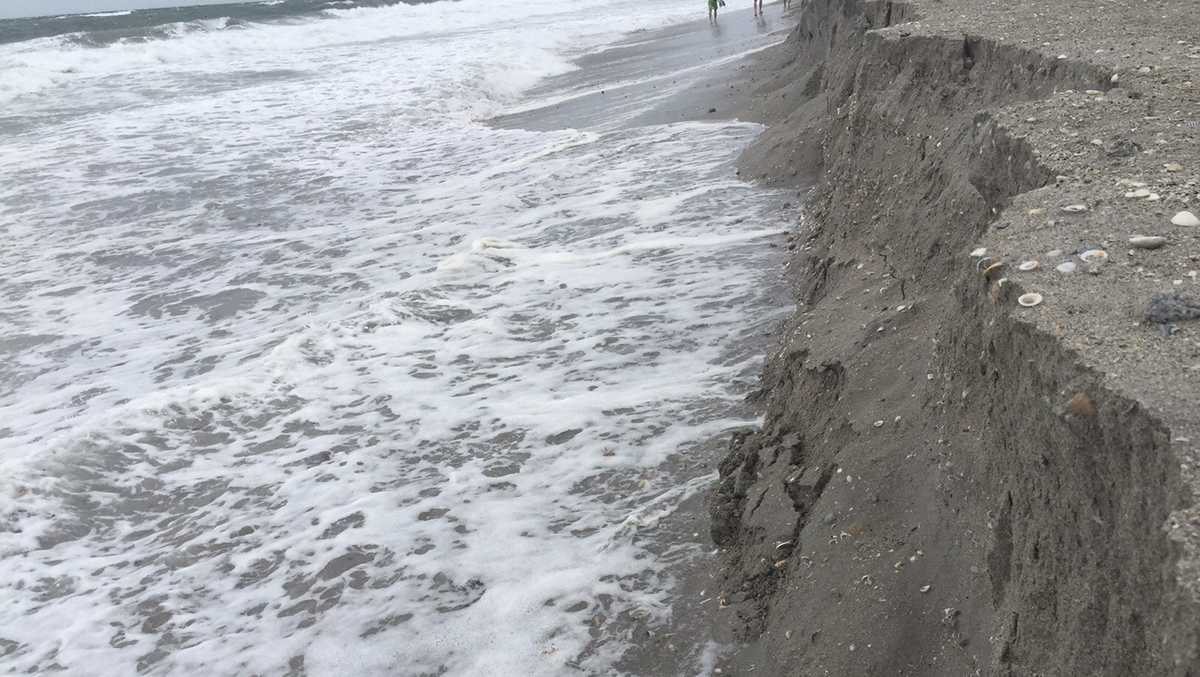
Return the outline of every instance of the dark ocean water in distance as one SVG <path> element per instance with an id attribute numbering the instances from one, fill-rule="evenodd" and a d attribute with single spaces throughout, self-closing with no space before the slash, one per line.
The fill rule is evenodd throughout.
<path id="1" fill-rule="evenodd" d="M 399 4 L 420 4 L 436 0 L 358 0 L 269 0 L 265 2 L 237 3 L 51 16 L 0 20 L 0 45 L 62 35 L 71 36 L 71 41 L 81 45 L 101 47 L 120 42 L 134 42 L 169 38 L 172 33 L 165 27 L 175 24 L 227 19 L 224 28 L 235 29 L 247 22 L 285 22 L 293 18 L 308 17 L 330 10 L 389 6 Z"/>

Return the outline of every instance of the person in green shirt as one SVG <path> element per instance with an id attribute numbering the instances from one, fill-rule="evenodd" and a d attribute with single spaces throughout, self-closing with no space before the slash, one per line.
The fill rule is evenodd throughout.
<path id="1" fill-rule="evenodd" d="M 719 0 L 707 0 L 708 4 L 708 17 L 710 22 L 715 22 L 717 17 L 718 5 Z"/>

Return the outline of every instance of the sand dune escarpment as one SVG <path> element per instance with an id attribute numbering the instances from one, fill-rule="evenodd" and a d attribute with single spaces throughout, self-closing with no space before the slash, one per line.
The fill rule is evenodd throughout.
<path id="1" fill-rule="evenodd" d="M 788 269 L 800 306 L 778 336 L 758 395 L 766 414 L 764 427 L 735 435 L 711 504 L 713 537 L 725 554 L 724 603 L 735 609 L 744 646 L 734 660 L 737 674 L 840 675 L 1199 675 L 1200 512 L 1195 505 L 1200 422 L 1200 321 L 1149 322 L 1148 305 L 1157 294 L 1199 299 L 1200 229 L 1175 225 L 1171 216 L 1200 204 L 1200 43 L 1193 0 L 1160 0 L 1142 3 L 1014 0 L 897 3 L 814 0 L 799 9 L 799 23 L 783 45 L 761 56 L 754 108 L 769 127 L 742 160 L 743 173 L 772 184 L 812 181 Z M 1163 237 L 1154 250 L 1130 246 L 1132 238 Z M 1043 302 L 1024 308 L 1016 299 L 1031 292 Z"/>

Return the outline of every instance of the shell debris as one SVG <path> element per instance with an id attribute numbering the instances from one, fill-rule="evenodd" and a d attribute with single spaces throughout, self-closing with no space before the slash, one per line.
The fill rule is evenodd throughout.
<path id="1" fill-rule="evenodd" d="M 1042 294 L 1037 293 L 1027 293 L 1018 297 L 1018 304 L 1024 307 L 1033 307 L 1039 305 L 1043 300 Z"/>
<path id="2" fill-rule="evenodd" d="M 1172 224 L 1180 226 L 1192 226 L 1190 227 L 1200 226 L 1200 219 L 1196 215 L 1189 211 L 1180 211 L 1172 217 L 1171 222 Z"/>
<path id="3" fill-rule="evenodd" d="M 1039 266 L 1039 262 L 1036 260 L 1028 260 L 1021 263 L 1017 266 L 1018 270 L 1025 272 L 1036 270 Z"/>

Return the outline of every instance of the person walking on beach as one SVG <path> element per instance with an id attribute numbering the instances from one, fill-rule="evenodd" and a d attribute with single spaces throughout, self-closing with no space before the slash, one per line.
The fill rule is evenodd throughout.
<path id="1" fill-rule="evenodd" d="M 763 16 L 762 0 L 752 0 L 753 4 L 753 13 L 755 17 Z"/>
<path id="2" fill-rule="evenodd" d="M 718 4 L 719 0 L 707 0 L 708 6 L 708 16 L 710 23 L 715 23 L 717 18 Z"/>

